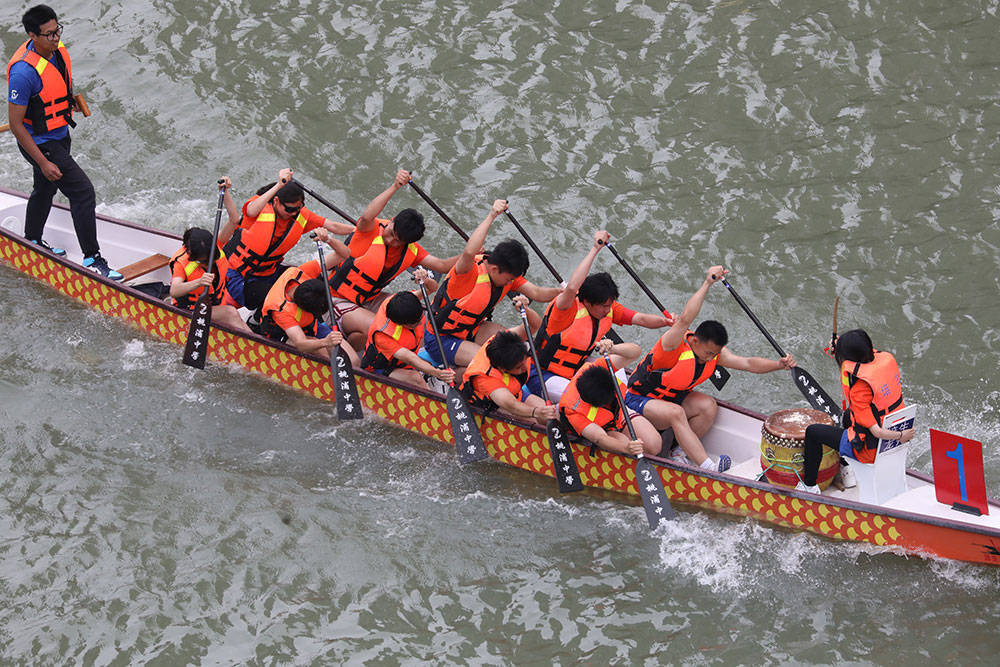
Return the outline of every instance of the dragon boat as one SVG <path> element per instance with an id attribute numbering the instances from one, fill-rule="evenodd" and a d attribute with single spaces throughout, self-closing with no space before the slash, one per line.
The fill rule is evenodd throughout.
<path id="1" fill-rule="evenodd" d="M 851 489 L 828 488 L 819 495 L 772 483 L 762 476 L 762 434 L 767 416 L 720 400 L 717 422 L 703 440 L 709 454 L 732 456 L 733 467 L 724 473 L 703 470 L 671 459 L 650 457 L 672 502 L 745 517 L 838 540 L 866 542 L 911 554 L 1000 566 L 1000 502 L 987 498 L 987 511 L 977 516 L 938 501 L 931 476 L 908 469 L 898 493 L 877 503 L 865 498 L 865 479 Z M 81 256 L 67 205 L 54 204 L 46 226 L 46 240 L 68 251 L 60 258 L 23 238 L 26 194 L 0 187 L 0 259 L 8 265 L 101 312 L 124 321 L 154 337 L 181 345 L 185 344 L 192 315 L 162 299 L 153 288 L 171 281 L 167 263 L 182 241 L 178 235 L 99 215 L 98 230 L 104 257 L 125 276 L 122 282 L 112 281 L 80 266 Z M 250 371 L 326 401 L 334 401 L 329 362 L 257 335 L 243 335 L 220 324 L 213 324 L 208 344 L 209 358 L 220 363 L 238 364 Z M 444 444 L 455 446 L 444 395 L 406 385 L 354 368 L 359 394 L 365 409 L 391 423 Z M 476 412 L 488 454 L 500 463 L 555 478 L 544 428 L 493 413 Z M 576 442 L 570 444 L 584 486 L 620 492 L 622 500 L 636 504 L 639 498 L 634 459 Z"/>

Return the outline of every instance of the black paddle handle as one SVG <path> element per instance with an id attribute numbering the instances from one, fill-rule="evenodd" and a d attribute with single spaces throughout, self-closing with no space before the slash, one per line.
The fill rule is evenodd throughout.
<path id="1" fill-rule="evenodd" d="M 444 347 L 437 325 L 432 308 L 431 301 L 423 281 L 418 279 L 418 282 L 427 313 L 426 318 L 429 322 L 435 339 L 438 346 L 443 365 L 446 370 L 450 368 L 448 363 Z"/>
<path id="2" fill-rule="evenodd" d="M 608 242 L 606 245 L 613 255 L 626 271 L 646 294 L 662 314 L 668 311 L 663 305 L 649 288 L 633 269 L 630 265 L 618 252 L 612 243 Z"/>
<path id="3" fill-rule="evenodd" d="M 410 180 L 409 184 L 414 190 L 431 208 L 437 212 L 439 216 L 457 232 L 465 241 L 469 241 L 469 235 L 456 224 L 452 220 L 417 184 Z"/>
<path id="4" fill-rule="evenodd" d="M 337 328 L 334 312 L 334 307 L 332 295 L 330 290 L 328 273 L 325 264 L 325 258 L 323 249 L 321 243 L 318 239 L 316 233 L 312 232 L 310 236 L 316 243 L 319 261 L 320 276 L 323 276 L 324 290 L 328 306 L 329 324 L 332 330 Z M 331 361 L 339 353 L 340 347 L 338 344 L 331 353 Z"/>
<path id="5" fill-rule="evenodd" d="M 785 353 L 780 346 L 760 321 L 730 284 L 724 277 L 721 281 L 737 302 L 767 339 L 772 346 L 776 350 L 780 357 L 786 357 Z"/>
<path id="6" fill-rule="evenodd" d="M 219 196 L 209 257 L 208 266 L 209 272 L 213 272 L 215 262 L 217 254 L 217 248 L 218 238 L 221 226 L 221 220 L 226 190 L 223 178 L 218 180 L 219 188 Z M 205 293 L 207 294 L 210 290 L 206 288 Z"/>
<path id="7" fill-rule="evenodd" d="M 628 408 L 624 401 L 617 379 L 614 374 L 615 372 L 609 356 L 606 352 L 603 357 L 611 374 L 614 387 L 619 406 L 622 411 L 623 417 L 628 429 L 630 437 L 633 441 L 638 440 L 637 436 L 628 413 Z M 641 452 L 636 458 L 644 458 Z"/>
<path id="8" fill-rule="evenodd" d="M 563 279 L 557 271 L 542 252 L 534 241 L 509 210 L 505 211 L 506 217 L 510 220 L 541 260 L 553 276 L 559 283 L 564 283 Z"/>
<path id="9" fill-rule="evenodd" d="M 551 405 L 550 397 L 545 383 L 545 379 L 542 373 L 542 369 L 530 329 L 526 312 L 524 306 L 519 306 L 520 316 L 525 330 L 525 334 L 536 370 L 538 374 L 541 387 L 542 397 L 547 405 Z"/>
<path id="10" fill-rule="evenodd" d="M 297 180 L 292 177 L 291 182 L 298 184 L 303 190 L 311 196 L 319 201 L 331 210 L 338 214 L 348 222 L 354 225 L 357 224 L 356 220 L 350 216 L 340 208 Z"/>

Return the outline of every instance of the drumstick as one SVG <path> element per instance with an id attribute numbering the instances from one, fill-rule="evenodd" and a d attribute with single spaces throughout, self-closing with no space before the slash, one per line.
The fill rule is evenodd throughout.
<path id="1" fill-rule="evenodd" d="M 89 117 L 91 113 L 90 109 L 82 94 L 77 94 L 73 96 L 77 107 L 83 115 L 85 117 Z M 10 123 L 0 125 L 0 133 L 10 131 Z"/>

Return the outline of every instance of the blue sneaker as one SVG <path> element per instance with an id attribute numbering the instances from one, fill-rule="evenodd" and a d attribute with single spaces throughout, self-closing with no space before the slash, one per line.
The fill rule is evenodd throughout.
<path id="1" fill-rule="evenodd" d="M 51 246 L 50 244 L 43 240 L 31 240 L 31 242 L 39 246 L 57 256 L 61 257 L 66 255 L 66 251 L 61 248 Z"/>
<path id="2" fill-rule="evenodd" d="M 82 265 L 86 268 L 91 270 L 103 276 L 115 281 L 119 281 L 123 280 L 123 275 L 117 271 L 111 269 L 105 259 L 99 254 L 84 258 Z"/>
<path id="3" fill-rule="evenodd" d="M 731 468 L 732 462 L 730 455 L 720 454 L 718 462 L 718 472 L 725 472 Z"/>

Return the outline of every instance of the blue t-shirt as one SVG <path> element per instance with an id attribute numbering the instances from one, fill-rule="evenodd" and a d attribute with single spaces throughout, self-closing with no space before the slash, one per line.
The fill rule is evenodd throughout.
<path id="1" fill-rule="evenodd" d="M 42 80 L 35 68 L 23 61 L 19 61 L 10 68 L 8 84 L 9 89 L 8 101 L 13 104 L 21 106 L 27 106 L 30 98 L 42 91 Z M 63 139 L 68 136 L 69 130 L 68 125 L 36 135 L 26 123 L 25 125 L 37 145 L 47 141 Z M 28 50 L 35 52 L 33 41 L 28 44 Z"/>

